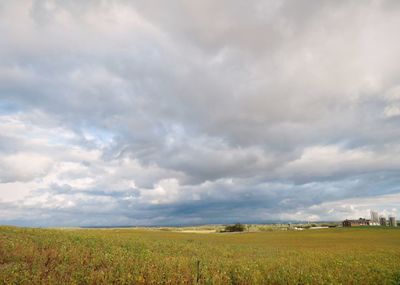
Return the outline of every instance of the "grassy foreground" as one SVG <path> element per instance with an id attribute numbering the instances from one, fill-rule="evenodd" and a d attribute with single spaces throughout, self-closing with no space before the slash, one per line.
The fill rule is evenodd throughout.
<path id="1" fill-rule="evenodd" d="M 366 228 L 344 228 L 300 231 L 284 231 L 232 234 L 205 234 L 170 232 L 166 231 L 125 229 L 78 229 L 74 230 L 32 229 L 9 227 L 0 227 L 0 284 L 191 284 L 400 284 L 400 229 Z"/>

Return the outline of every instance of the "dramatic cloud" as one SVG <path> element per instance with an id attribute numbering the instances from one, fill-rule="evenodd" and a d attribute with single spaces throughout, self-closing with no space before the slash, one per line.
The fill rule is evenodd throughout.
<path id="1" fill-rule="evenodd" d="M 376 209 L 385 215 L 398 213 L 400 202 L 400 41 L 397 35 L 400 24 L 400 5 L 392 1 L 274 1 L 197 1 L 100 1 L 18 0 L 0 2 L 0 201 L 0 223 L 41 226 L 84 225 L 131 225 L 254 222 L 285 220 L 333 220 L 367 215 L 370 209 Z"/>

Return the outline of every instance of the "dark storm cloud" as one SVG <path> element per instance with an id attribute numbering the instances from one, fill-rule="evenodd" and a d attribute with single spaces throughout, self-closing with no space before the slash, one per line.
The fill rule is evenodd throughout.
<path id="1" fill-rule="evenodd" d="M 21 1 L 0 4 L 0 31 L 3 36 L 0 45 L 0 198 L 5 204 L 0 220 L 29 224 L 22 216 L 27 210 L 42 218 L 36 224 L 48 225 L 55 215 L 60 224 L 149 224 L 223 222 L 243 220 L 308 219 L 329 218 L 329 213 L 346 213 L 367 210 L 352 200 L 352 206 L 342 210 L 328 203 L 354 198 L 380 197 L 381 208 L 394 212 L 397 208 L 385 208 L 385 200 L 391 206 L 399 193 L 397 175 L 400 165 L 399 131 L 400 109 L 400 69 L 398 65 L 400 42 L 396 37 L 400 19 L 400 6 L 388 1 L 346 2 L 318 1 L 257 1 L 249 4 L 239 1 L 200 2 L 162 1 Z"/>

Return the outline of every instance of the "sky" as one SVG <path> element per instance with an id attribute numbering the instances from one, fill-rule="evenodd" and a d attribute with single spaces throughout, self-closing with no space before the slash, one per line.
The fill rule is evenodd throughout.
<path id="1" fill-rule="evenodd" d="M 369 216 L 370 209 L 385 215 L 398 215 L 400 210 L 400 40 L 400 2 L 394 1 L 254 0 L 189 1 L 63 0 L 0 0 L 0 224 L 35 226 L 183 225 L 216 223 L 286 221 L 329 221 Z"/>

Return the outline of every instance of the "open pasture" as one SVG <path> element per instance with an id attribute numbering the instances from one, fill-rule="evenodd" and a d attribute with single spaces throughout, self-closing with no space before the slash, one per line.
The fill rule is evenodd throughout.
<path id="1" fill-rule="evenodd" d="M 233 234 L 227 233 L 217 233 L 203 234 L 145 229 L 36 229 L 9 227 L 0 227 L 0 284 L 191 284 L 400 284 L 400 229 L 378 228 L 344 228 L 298 231 L 277 231 Z"/>

